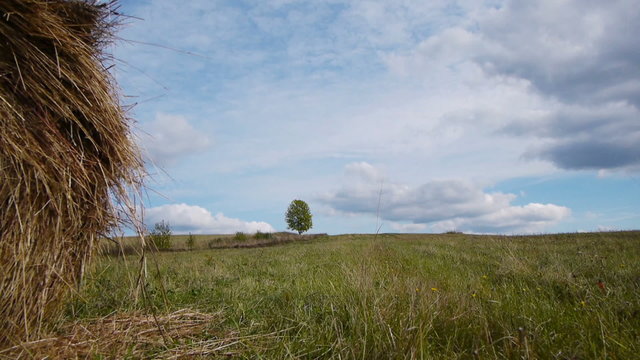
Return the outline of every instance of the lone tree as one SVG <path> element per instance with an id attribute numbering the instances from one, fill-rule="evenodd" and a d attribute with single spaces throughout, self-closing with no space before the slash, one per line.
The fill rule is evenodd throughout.
<path id="1" fill-rule="evenodd" d="M 286 215 L 286 220 L 289 229 L 296 231 L 300 234 L 307 231 L 312 228 L 312 215 L 308 206 L 307 203 L 301 200 L 293 200 L 289 206 Z"/>

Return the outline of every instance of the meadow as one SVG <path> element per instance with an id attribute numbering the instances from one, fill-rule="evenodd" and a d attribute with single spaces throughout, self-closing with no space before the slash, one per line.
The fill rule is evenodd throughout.
<path id="1" fill-rule="evenodd" d="M 420 235 L 398 234 L 326 236 L 267 247 L 208 249 L 206 236 L 197 236 L 195 250 L 154 253 L 148 260 L 147 302 L 135 301 L 132 292 L 138 271 L 137 257 L 101 256 L 88 271 L 81 289 L 67 302 L 64 323 L 84 324 L 86 330 L 97 320 L 153 312 L 160 319 L 185 313 L 195 314 L 183 324 L 194 331 L 179 333 L 166 328 L 161 341 L 136 348 L 142 337 L 134 337 L 131 343 L 119 343 L 120 348 L 94 346 L 91 351 L 103 356 L 134 357 L 142 356 L 176 358 L 187 356 L 280 359 L 290 358 L 323 359 L 631 359 L 640 357 L 640 232 L 604 232 L 596 233 L 525 236 L 486 236 L 459 234 Z M 175 237 L 174 247 L 184 249 L 185 237 Z"/>

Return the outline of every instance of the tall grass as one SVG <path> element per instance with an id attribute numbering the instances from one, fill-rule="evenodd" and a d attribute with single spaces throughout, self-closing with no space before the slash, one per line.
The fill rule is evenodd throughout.
<path id="1" fill-rule="evenodd" d="M 473 236 L 461 234 L 433 235 L 398 235 L 384 234 L 376 236 L 344 235 L 313 242 L 295 243 L 269 248 L 215 250 L 158 254 L 158 265 L 163 277 L 168 303 L 156 296 L 154 305 L 163 313 L 187 307 L 223 315 L 219 322 L 210 324 L 211 333 L 226 331 L 243 335 L 278 334 L 270 337 L 248 340 L 236 345 L 235 356 L 249 358 L 335 358 L 350 359 L 491 358 L 628 359 L 636 357 L 640 350 L 640 232 L 513 237 Z M 93 271 L 78 297 L 68 304 L 68 315 L 86 318 L 136 310 L 121 279 L 129 277 L 121 259 L 105 258 Z M 152 281 L 148 290 L 153 294 L 160 286 Z"/>

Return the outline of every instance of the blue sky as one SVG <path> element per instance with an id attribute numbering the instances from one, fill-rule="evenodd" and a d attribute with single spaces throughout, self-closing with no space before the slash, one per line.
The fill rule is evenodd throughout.
<path id="1" fill-rule="evenodd" d="M 176 232 L 223 233 L 285 230 L 284 213 L 291 199 L 307 200 L 314 215 L 314 232 L 340 233 L 375 232 L 378 216 L 384 232 L 439 232 L 451 230 L 482 233 L 529 233 L 635 229 L 640 223 L 640 70 L 640 4 L 636 1 L 446 1 L 302 0 L 222 1 L 122 0 L 120 11 L 129 16 L 110 49 L 117 60 L 114 74 L 136 121 L 135 134 L 146 157 L 150 174 L 145 222 L 168 221 Z"/>

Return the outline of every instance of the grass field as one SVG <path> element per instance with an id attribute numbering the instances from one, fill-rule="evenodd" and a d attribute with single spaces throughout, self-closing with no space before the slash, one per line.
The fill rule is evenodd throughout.
<path id="1" fill-rule="evenodd" d="M 217 348 L 209 347 L 209 356 L 231 356 L 240 358 L 433 359 L 469 358 L 614 359 L 640 358 L 640 232 L 608 232 L 602 233 L 549 235 L 520 237 L 476 236 L 461 234 L 423 235 L 340 235 L 267 247 L 240 249 L 204 249 L 156 254 L 150 259 L 147 292 L 159 316 L 183 309 L 213 316 L 186 339 L 171 337 L 161 346 L 145 348 L 145 356 L 160 356 L 172 348 L 204 347 L 215 342 Z M 78 295 L 67 304 L 66 321 L 86 321 L 115 314 L 138 314 L 144 306 L 133 301 L 130 284 L 135 282 L 137 268 L 135 256 L 124 259 L 105 256 L 96 261 Z"/>

